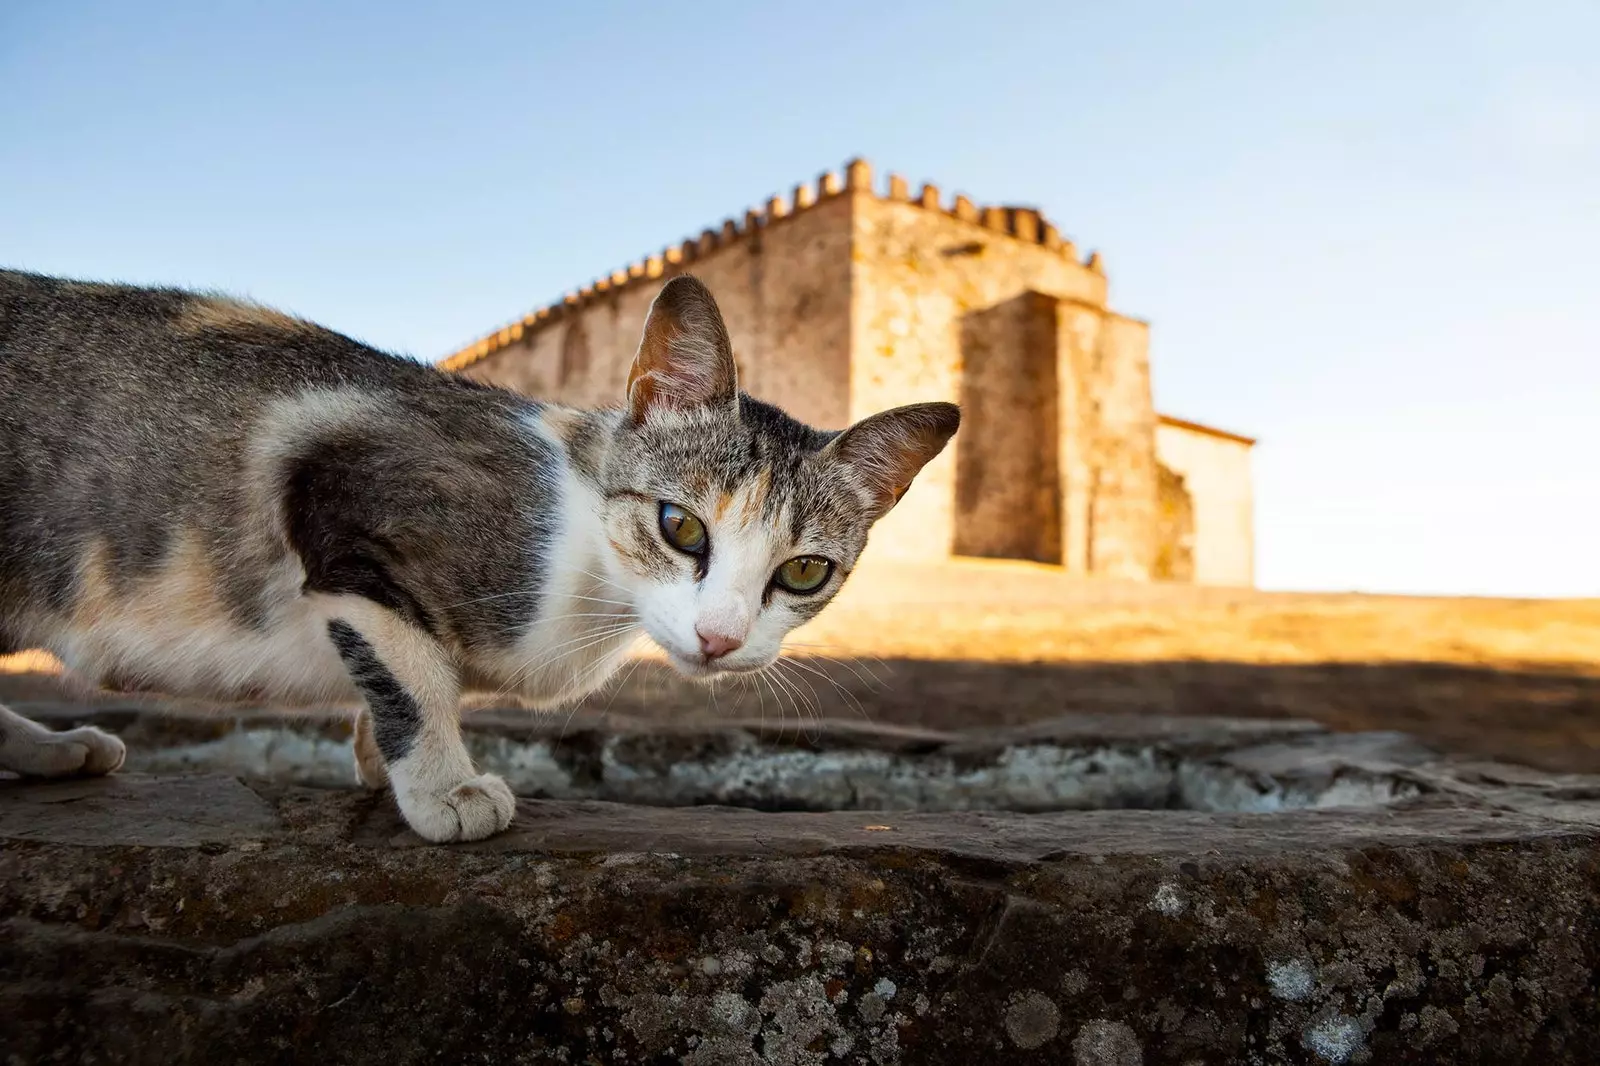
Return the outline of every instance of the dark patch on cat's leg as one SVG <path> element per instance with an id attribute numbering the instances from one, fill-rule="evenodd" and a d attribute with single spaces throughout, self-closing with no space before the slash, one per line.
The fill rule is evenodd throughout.
<path id="1" fill-rule="evenodd" d="M 482 839 L 507 828 L 515 812 L 515 798 L 502 778 L 477 772 L 461 738 L 459 723 L 460 675 L 452 655 L 434 638 L 396 612 L 364 600 L 349 598 L 340 603 L 328 625 L 329 636 L 366 702 L 371 732 L 363 741 L 361 721 L 357 725 L 358 765 L 366 782 L 373 783 L 361 763 L 363 758 L 381 763 L 404 818 L 417 835 L 434 842 Z"/>
<path id="2" fill-rule="evenodd" d="M 335 619 L 328 624 L 329 634 L 356 685 L 366 700 L 376 746 L 386 763 L 398 761 L 411 753 L 422 724 L 421 711 L 412 696 L 379 659 L 372 648 L 350 624 Z"/>
<path id="3" fill-rule="evenodd" d="M 121 740 L 97 728 L 87 726 L 59 732 L 52 731 L 0 705 L 0 769 L 28 776 L 49 778 L 105 775 L 118 770 L 125 758 L 126 750 Z"/>

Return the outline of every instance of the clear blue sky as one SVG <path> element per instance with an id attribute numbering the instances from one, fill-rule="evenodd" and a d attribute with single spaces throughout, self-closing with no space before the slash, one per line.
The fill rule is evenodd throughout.
<path id="1" fill-rule="evenodd" d="M 1157 405 L 1168 412 L 1257 435 L 1259 578 L 1264 587 L 1541 595 L 1600 595 L 1600 3 L 1312 2 L 1065 4 L 794 3 L 738 4 L 87 3 L 10 0 L 0 6 L 0 264 L 78 276 L 228 288 L 277 304 L 389 348 L 432 359 L 579 283 L 679 239 L 855 155 L 983 202 L 1036 202 L 1083 247 L 1104 250 L 1116 306 L 1152 321 Z"/>

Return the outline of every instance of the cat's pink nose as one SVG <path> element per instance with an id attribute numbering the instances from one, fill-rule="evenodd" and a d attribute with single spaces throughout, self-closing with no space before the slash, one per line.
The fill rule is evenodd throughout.
<path id="1" fill-rule="evenodd" d="M 696 629 L 702 651 L 708 661 L 717 659 L 727 655 L 741 647 L 743 643 L 741 639 L 713 632 Z"/>

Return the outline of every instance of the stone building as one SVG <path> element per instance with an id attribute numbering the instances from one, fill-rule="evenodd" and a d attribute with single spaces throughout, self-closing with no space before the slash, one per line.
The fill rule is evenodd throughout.
<path id="1" fill-rule="evenodd" d="M 914 194 L 898 175 L 876 190 L 869 166 L 860 160 L 745 215 L 614 273 L 489 335 L 442 361 L 444 367 L 550 400 L 589 405 L 617 405 L 649 304 L 666 276 L 690 270 L 707 283 L 720 303 L 735 347 L 742 387 L 816 426 L 838 428 L 887 406 L 936 399 L 960 402 L 965 418 L 953 446 L 929 465 L 874 534 L 874 555 L 924 559 L 956 555 L 1013 558 L 1057 564 L 1074 573 L 1232 585 L 1253 584 L 1251 439 L 1153 411 L 1146 323 L 1109 308 L 1105 269 L 1098 252 L 1081 261 L 1073 244 L 1032 207 L 978 206 L 963 195 L 946 204 L 932 185 Z"/>

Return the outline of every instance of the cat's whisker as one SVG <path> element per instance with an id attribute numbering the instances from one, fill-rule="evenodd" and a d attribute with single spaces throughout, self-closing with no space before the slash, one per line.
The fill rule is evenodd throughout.
<path id="1" fill-rule="evenodd" d="M 784 688 L 793 694 L 796 700 L 797 713 L 808 715 L 810 710 L 809 702 L 805 700 L 803 694 L 796 683 L 784 670 L 784 664 L 781 659 L 773 662 L 771 675 L 774 681 L 784 686 Z"/>
<path id="2" fill-rule="evenodd" d="M 791 706 L 784 690 L 777 685 L 771 675 L 771 666 L 756 675 L 767 687 L 772 695 L 779 714 L 779 731 L 778 736 L 781 742 L 784 726 L 788 719 Z"/>
<path id="3" fill-rule="evenodd" d="M 798 695 L 779 673 L 775 670 L 767 676 L 775 692 L 784 694 L 788 702 L 788 708 L 792 715 L 796 731 L 796 740 L 804 736 L 806 715 Z M 786 719 L 791 716 L 786 713 Z"/>
<path id="4" fill-rule="evenodd" d="M 612 589 L 632 595 L 632 590 L 625 585 L 608 577 L 583 568 L 574 567 L 574 571 L 597 582 L 603 587 Z"/>
<path id="5" fill-rule="evenodd" d="M 520 590 L 479 597 L 444 605 L 439 610 L 448 611 L 467 606 L 499 600 L 517 597 L 534 597 L 540 594 L 537 590 Z"/>
<path id="6" fill-rule="evenodd" d="M 868 687 L 888 688 L 888 683 L 868 668 L 863 660 L 870 657 L 887 669 L 887 664 L 875 657 L 852 656 L 847 654 L 842 656 L 830 655 L 808 655 L 808 657 L 821 659 L 841 665 L 850 670 Z M 801 642 L 785 641 L 781 647 L 786 651 L 793 648 L 805 649 L 816 648 L 841 647 L 836 645 L 812 644 Z"/>
<path id="7" fill-rule="evenodd" d="M 631 611 L 635 606 L 631 601 L 617 600 L 552 590 L 521 590 L 474 598 L 445 605 L 441 610 L 448 611 L 489 602 L 513 598 L 537 598 L 541 596 L 558 597 L 564 599 L 573 599 L 626 608 Z M 527 628 L 532 620 L 517 623 L 502 635 L 514 634 L 517 630 Z M 605 617 L 609 614 L 605 612 L 597 612 L 591 615 L 571 614 L 562 617 Z"/>
<path id="8" fill-rule="evenodd" d="M 804 690 L 808 696 L 808 704 L 811 709 L 811 719 L 814 729 L 813 740 L 820 736 L 823 714 L 822 702 L 811 682 L 798 674 L 790 674 L 797 687 L 804 686 Z M 794 665 L 792 664 L 783 664 L 781 659 L 779 665 Z"/>
<path id="9" fill-rule="evenodd" d="M 837 652 L 846 657 L 863 661 L 870 661 L 883 665 L 887 665 L 884 659 L 877 655 L 861 651 L 851 646 L 830 642 L 808 641 L 792 639 L 783 641 L 786 646 L 805 648 L 826 649 Z"/>
<path id="10" fill-rule="evenodd" d="M 570 686 L 576 691 L 584 692 L 602 671 L 614 668 L 614 663 L 609 655 L 601 655 L 593 662 L 580 668 L 580 664 L 574 663 L 568 666 L 568 677 Z M 580 707 L 584 699 L 580 697 L 577 703 Z"/>
<path id="11" fill-rule="evenodd" d="M 594 573 L 581 567 L 573 566 L 572 569 L 575 573 L 581 574 L 601 583 L 602 584 L 614 588 L 622 592 L 627 593 L 631 591 L 619 583 L 609 578 Z"/>
<path id="12" fill-rule="evenodd" d="M 556 615 L 548 619 L 538 619 L 539 623 L 549 623 L 549 621 L 564 621 L 569 618 L 592 618 L 609 619 L 617 624 L 638 624 L 638 616 L 630 611 L 595 611 L 591 613 L 580 611 L 571 615 Z M 593 635 L 611 626 L 595 626 L 591 624 L 582 628 L 582 632 L 574 632 L 572 640 L 580 640 L 587 635 Z"/>
<path id="13" fill-rule="evenodd" d="M 741 691 L 740 709 L 741 714 L 745 714 L 745 708 L 748 702 L 748 695 L 753 692 L 757 695 L 759 701 L 761 701 L 759 720 L 764 727 L 764 700 L 761 694 L 758 683 L 759 674 L 747 673 L 740 673 L 735 676 Z"/>
<path id="14" fill-rule="evenodd" d="M 774 681 L 782 684 L 793 696 L 797 722 L 797 729 L 802 728 L 805 721 L 816 721 L 811 706 L 796 682 L 781 671 L 782 660 L 777 660 L 773 665 L 781 668 L 773 670 L 771 675 Z"/>
<path id="15" fill-rule="evenodd" d="M 759 673 L 750 678 L 750 686 L 755 689 L 758 697 L 760 721 L 764 730 L 765 727 L 765 699 L 761 687 L 759 683 L 761 679 Z"/>
<path id="16" fill-rule="evenodd" d="M 609 656 L 601 656 L 592 664 L 572 679 L 576 688 L 587 688 L 602 671 L 615 669 L 615 662 Z"/>
<path id="17" fill-rule="evenodd" d="M 627 631 L 636 628 L 636 620 L 631 620 L 611 626 L 588 630 L 577 636 L 546 649 L 548 654 L 515 670 L 497 694 L 513 689 L 528 677 L 546 665 L 560 658 L 613 639 Z"/>
<path id="18" fill-rule="evenodd" d="M 558 733 L 558 743 L 564 739 L 567 731 L 570 727 L 577 713 L 581 708 L 583 700 L 579 699 L 574 701 L 572 706 L 568 710 L 566 716 Z"/>
<path id="19" fill-rule="evenodd" d="M 609 711 L 617 696 L 626 686 L 627 682 L 638 668 L 648 660 L 641 656 L 635 656 L 631 664 L 616 682 L 601 714 Z"/>
<path id="20" fill-rule="evenodd" d="M 787 718 L 787 713 L 784 705 L 777 691 L 770 678 L 769 679 L 764 672 L 756 676 L 766 691 L 773 696 L 775 711 L 778 718 L 778 734 L 781 739 Z"/>
<path id="21" fill-rule="evenodd" d="M 632 608 L 633 602 L 592 596 L 583 594 L 562 592 L 553 594 L 565 599 L 573 599 Z"/>
<path id="22" fill-rule="evenodd" d="M 829 652 L 831 657 L 865 663 L 870 662 L 886 668 L 888 664 L 882 657 L 845 645 L 829 642 L 790 640 L 783 641 L 785 647 L 812 649 L 818 649 Z"/>
<path id="23" fill-rule="evenodd" d="M 849 704 L 866 720 L 870 722 L 871 717 L 857 696 L 840 682 L 821 669 L 794 658 L 781 660 L 789 666 L 794 667 L 821 678 L 836 688 Z"/>
<path id="24" fill-rule="evenodd" d="M 529 629 L 536 625 L 573 619 L 607 619 L 619 621 L 630 619 L 637 621 L 638 615 L 631 609 L 631 605 L 617 604 L 630 609 L 623 611 L 610 611 L 576 612 L 546 617 L 539 617 L 516 623 L 513 627 L 498 632 L 502 639 L 517 639 Z M 600 601 L 609 603 L 614 601 Z"/>
<path id="25" fill-rule="evenodd" d="M 860 695 L 838 679 L 819 667 L 797 659 L 786 659 L 792 666 L 820 678 L 837 690 L 840 695 L 863 719 L 871 721 L 872 717 Z"/>

